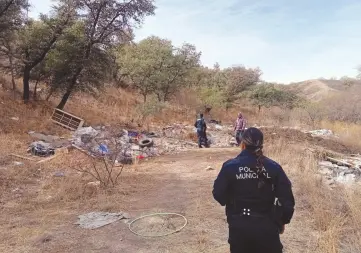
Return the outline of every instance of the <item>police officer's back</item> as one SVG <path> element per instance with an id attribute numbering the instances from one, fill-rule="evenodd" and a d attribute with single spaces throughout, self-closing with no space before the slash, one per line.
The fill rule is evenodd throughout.
<path id="1" fill-rule="evenodd" d="M 281 166 L 274 161 L 264 156 L 262 152 L 263 144 L 263 134 L 258 128 L 249 128 L 244 133 L 241 146 L 243 150 L 239 156 L 224 163 L 220 172 L 214 183 L 213 196 L 222 206 L 226 206 L 227 221 L 229 225 L 229 242 L 232 253 L 278 253 L 282 252 L 282 246 L 279 235 L 284 229 L 284 225 L 289 223 L 293 215 L 295 204 L 290 182 Z M 282 207 L 275 212 L 275 198 L 277 197 Z M 280 212 L 279 220 L 275 215 Z"/>

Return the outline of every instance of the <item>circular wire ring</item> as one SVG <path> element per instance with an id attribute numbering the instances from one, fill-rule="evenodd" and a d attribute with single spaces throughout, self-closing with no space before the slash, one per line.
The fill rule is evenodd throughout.
<path id="1" fill-rule="evenodd" d="M 128 227 L 131 232 L 136 235 L 144 237 L 161 237 L 169 235 L 176 233 L 180 231 L 187 225 L 188 221 L 185 216 L 182 215 L 177 213 L 152 213 L 154 214 L 150 214 L 142 216 L 139 217 L 130 222 Z M 184 225 L 178 229 L 174 231 L 163 234 L 157 235 L 142 235 L 132 230 L 131 225 L 137 221 L 144 218 L 153 216 L 157 216 L 160 215 L 173 215 L 177 216 L 182 217 L 185 221 Z"/>

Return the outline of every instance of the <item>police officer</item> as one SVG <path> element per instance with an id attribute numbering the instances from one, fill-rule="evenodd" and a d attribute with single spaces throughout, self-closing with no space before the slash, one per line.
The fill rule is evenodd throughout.
<path id="1" fill-rule="evenodd" d="M 229 225 L 229 241 L 231 253 L 281 253 L 283 247 L 280 240 L 280 236 L 284 231 L 284 225 L 290 223 L 291 219 L 293 215 L 295 202 L 291 187 L 291 183 L 280 165 L 274 161 L 264 156 L 262 152 L 263 144 L 263 133 L 258 129 L 253 127 L 246 130 L 243 135 L 241 144 L 242 152 L 235 158 L 224 163 L 214 184 L 213 193 L 215 200 L 219 202 L 222 206 L 226 206 L 227 221 Z M 274 204 L 277 198 L 281 206 Z"/>
<path id="2" fill-rule="evenodd" d="M 208 141 L 206 135 L 206 125 L 205 121 L 203 117 L 203 113 L 199 114 L 199 118 L 196 121 L 194 125 L 196 128 L 197 129 L 198 143 L 199 148 L 202 148 L 202 144 L 208 147 Z"/>

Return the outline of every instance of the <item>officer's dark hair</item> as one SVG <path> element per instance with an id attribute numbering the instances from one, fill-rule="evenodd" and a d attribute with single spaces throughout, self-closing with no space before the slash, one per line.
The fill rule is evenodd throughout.
<path id="1" fill-rule="evenodd" d="M 201 118 L 203 118 L 203 113 L 200 113 L 199 116 Z"/>
<path id="2" fill-rule="evenodd" d="M 252 127 L 250 128 L 249 128 L 243 133 L 242 138 L 242 142 L 244 143 L 246 150 L 247 150 L 256 155 L 257 159 L 256 160 L 256 166 L 255 164 L 256 169 L 255 173 L 257 174 L 259 180 L 258 187 L 258 188 L 262 188 L 262 187 L 267 179 L 265 175 L 264 175 L 262 171 L 263 167 L 263 158 L 264 160 L 263 151 L 263 142 L 264 138 L 263 134 L 259 129 Z"/>

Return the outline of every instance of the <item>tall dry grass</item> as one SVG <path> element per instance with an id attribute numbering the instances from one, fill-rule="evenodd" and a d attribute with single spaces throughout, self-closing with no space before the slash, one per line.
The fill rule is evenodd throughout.
<path id="1" fill-rule="evenodd" d="M 88 159 L 85 155 L 75 150 L 68 154 L 64 154 L 48 163 L 39 166 L 28 163 L 24 166 L 0 172 L 0 179 L 6 178 L 8 183 L 2 185 L 2 199 L 10 202 L 3 211 L 4 217 L 31 217 L 32 222 L 37 221 L 35 226 L 30 224 L 28 229 L 24 230 L 19 226 L 10 230 L 6 230 L 16 222 L 12 220 L 3 223 L 5 230 L 0 230 L 0 235 L 4 236 L 0 242 L 7 245 L 15 240 L 15 244 L 20 253 L 23 248 L 35 249 L 32 241 L 34 236 L 40 236 L 46 231 L 68 219 L 73 209 L 82 212 L 89 209 L 93 210 L 116 211 L 122 202 L 128 203 L 137 198 L 145 198 L 147 190 L 147 183 L 129 183 L 130 175 L 140 181 L 145 170 L 150 175 L 149 179 L 153 178 L 152 173 L 159 176 L 159 169 L 164 170 L 163 174 L 169 173 L 166 169 L 167 164 L 161 164 L 157 161 L 150 161 L 136 168 L 127 168 L 128 176 L 115 189 L 109 190 L 88 188 L 88 182 L 95 180 L 87 174 L 76 172 L 72 167 L 79 163 L 85 163 Z M 353 253 L 360 252 L 361 244 L 361 186 L 346 188 L 341 186 L 335 189 L 329 189 L 317 172 L 318 159 L 316 155 L 305 150 L 304 146 L 292 145 L 285 139 L 281 138 L 273 143 L 266 143 L 266 155 L 280 163 L 292 181 L 297 205 L 294 218 L 291 224 L 286 226 L 286 232 L 282 239 L 287 253 L 311 252 L 320 253 Z M 218 248 L 223 241 L 222 249 L 227 250 L 226 241 L 220 240 L 219 236 L 225 233 L 222 226 L 214 227 L 213 222 L 225 216 L 223 212 L 213 200 L 210 193 L 211 182 L 213 177 L 202 170 L 196 172 L 186 168 L 194 177 L 187 177 L 187 181 L 197 180 L 198 191 L 187 193 L 187 201 L 194 204 L 186 207 L 185 211 L 191 222 L 190 232 L 197 237 L 192 239 L 188 233 L 179 234 L 189 241 L 189 245 L 184 245 L 184 252 L 222 252 Z M 209 164 L 207 150 L 202 150 L 204 158 L 196 154 L 194 160 L 194 166 L 205 163 Z M 14 196 L 13 189 L 20 187 L 24 191 L 17 202 Z M 224 153 L 221 157 L 215 156 L 214 164 L 218 168 L 225 158 Z M 164 238 L 163 244 L 171 246 L 175 237 Z M 66 177 L 58 178 L 52 175 L 59 170 L 65 172 Z M 185 194 L 179 191 L 179 197 Z M 142 193 L 140 197 L 138 190 Z"/>
<path id="2" fill-rule="evenodd" d="M 341 141 L 347 145 L 355 147 L 360 147 L 361 145 L 360 138 L 361 140 L 361 125 L 359 124 L 345 122 L 322 120 L 319 125 L 323 128 L 332 130 L 341 140 Z"/>
<path id="3" fill-rule="evenodd" d="M 285 252 L 306 252 L 329 253 L 353 253 L 360 252 L 361 244 L 361 201 L 359 197 L 361 193 L 361 185 L 356 185 L 349 187 L 342 186 L 332 189 L 326 185 L 323 179 L 319 174 L 317 166 L 318 160 L 315 154 L 305 151 L 304 147 L 292 146 L 287 143 L 287 140 L 281 139 L 268 148 L 267 155 L 280 162 L 291 179 L 293 184 L 294 193 L 296 198 L 296 211 L 295 216 L 298 221 L 301 220 L 302 227 L 298 227 L 292 230 L 286 239 L 290 241 L 296 240 L 302 233 L 300 230 L 308 231 L 308 236 L 313 236 L 314 242 L 309 248 L 304 251 L 291 247 Z"/>

